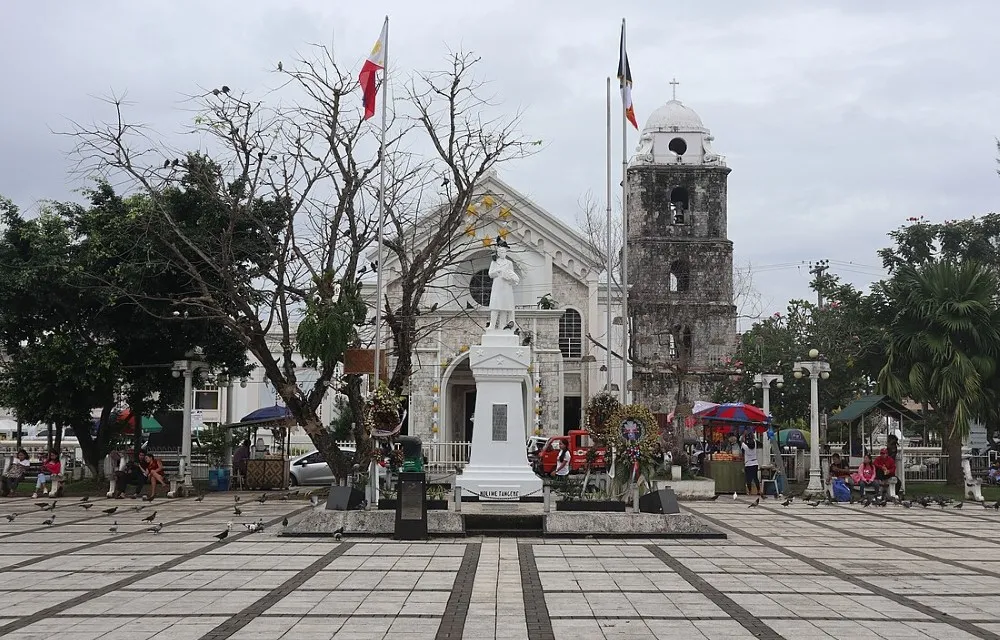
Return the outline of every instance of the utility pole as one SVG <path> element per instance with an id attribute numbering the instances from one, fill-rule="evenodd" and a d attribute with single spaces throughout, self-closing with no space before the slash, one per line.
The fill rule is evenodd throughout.
<path id="1" fill-rule="evenodd" d="M 815 277 L 813 282 L 816 284 L 817 294 L 817 306 L 822 309 L 823 305 L 823 299 L 821 286 L 822 282 L 822 277 L 829 268 L 829 259 L 823 259 L 816 262 L 810 262 L 809 265 L 810 266 L 809 273 Z"/>

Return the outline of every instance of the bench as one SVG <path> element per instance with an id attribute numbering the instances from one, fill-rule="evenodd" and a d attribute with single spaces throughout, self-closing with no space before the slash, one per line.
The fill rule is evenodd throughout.
<path id="1" fill-rule="evenodd" d="M 33 489 L 32 483 L 36 483 L 38 475 L 41 470 L 41 462 L 32 462 L 12 491 L 16 491 L 22 484 L 29 486 Z M 62 485 L 64 481 L 64 476 L 60 474 L 49 475 L 50 492 L 47 494 L 52 497 L 60 497 L 62 492 Z M 3 460 L 2 466 L 4 470 L 9 466 L 14 458 L 12 456 Z"/>
<path id="2" fill-rule="evenodd" d="M 164 480 L 168 487 L 166 495 L 170 499 L 178 496 L 181 479 L 179 472 L 179 460 L 175 459 L 171 460 L 167 460 L 159 458 L 163 465 L 163 472 Z M 105 497 L 111 498 L 118 494 L 116 471 L 124 471 L 127 465 L 127 459 L 122 455 L 116 468 L 114 464 L 113 459 L 110 455 L 105 458 L 105 473 L 109 480 L 109 489 Z M 141 487 L 136 490 L 141 491 Z"/>

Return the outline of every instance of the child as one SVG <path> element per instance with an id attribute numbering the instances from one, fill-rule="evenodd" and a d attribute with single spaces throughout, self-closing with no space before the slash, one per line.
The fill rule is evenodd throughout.
<path id="1" fill-rule="evenodd" d="M 859 488 L 863 498 L 870 486 L 875 491 L 875 484 L 877 475 L 877 471 L 869 454 L 865 454 L 862 461 L 853 477 L 855 483 Z"/>
<path id="2" fill-rule="evenodd" d="M 42 464 L 41 468 L 37 476 L 35 493 L 34 491 L 32 498 L 39 498 L 39 489 L 44 489 L 44 484 L 49 483 L 51 489 L 51 477 L 61 473 L 61 463 L 59 459 L 58 454 L 55 450 L 50 450 L 46 459 Z M 43 490 L 42 495 L 49 495 L 49 490 Z"/>

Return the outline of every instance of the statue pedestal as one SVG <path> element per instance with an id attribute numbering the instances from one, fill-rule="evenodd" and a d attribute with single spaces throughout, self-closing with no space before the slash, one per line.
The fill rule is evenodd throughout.
<path id="1" fill-rule="evenodd" d="M 470 366 L 476 380 L 477 391 L 470 462 L 455 482 L 463 489 L 463 496 L 477 495 L 483 500 L 516 500 L 529 494 L 541 495 L 542 479 L 535 475 L 528 462 L 526 448 L 525 379 L 531 360 L 531 348 L 520 345 L 519 338 L 510 331 L 489 329 L 484 335 L 481 344 L 472 348 L 470 356 Z"/>

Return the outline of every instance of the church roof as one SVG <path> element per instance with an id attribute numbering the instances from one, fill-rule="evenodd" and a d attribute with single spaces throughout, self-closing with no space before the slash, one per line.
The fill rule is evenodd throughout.
<path id="1" fill-rule="evenodd" d="M 513 214 L 510 224 L 510 236 L 507 240 L 512 246 L 516 243 L 525 243 L 552 257 L 553 264 L 582 280 L 600 275 L 602 268 L 602 259 L 592 248 L 591 241 L 583 236 L 581 232 L 556 217 L 532 201 L 526 196 L 498 178 L 495 173 L 489 173 L 475 191 L 480 197 L 490 194 L 500 203 L 509 206 Z M 397 261 L 394 253 L 387 250 L 383 257 L 390 272 Z M 428 213 L 424 220 L 418 221 L 416 227 L 435 224 L 435 218 Z M 373 246 L 368 252 L 369 260 L 374 260 L 378 250 Z M 417 245 L 421 242 L 422 234 L 417 232 Z M 474 253 L 475 245 L 469 247 L 469 253 Z M 462 238 L 462 229 L 455 236 Z"/>
<path id="2" fill-rule="evenodd" d="M 679 100 L 673 99 L 652 112 L 645 125 L 643 131 L 706 131 L 701 119 L 693 109 L 682 104 Z"/>

